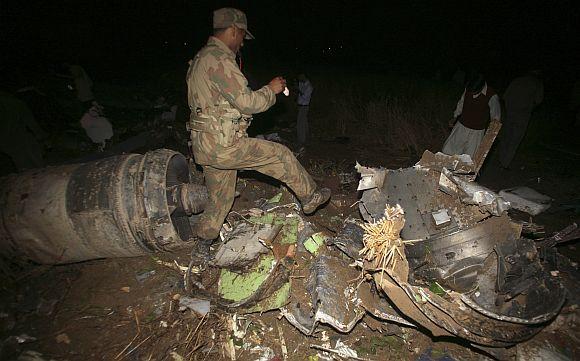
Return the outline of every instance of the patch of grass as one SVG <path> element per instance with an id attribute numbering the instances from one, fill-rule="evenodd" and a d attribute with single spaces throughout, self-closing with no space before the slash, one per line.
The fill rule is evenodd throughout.
<path id="1" fill-rule="evenodd" d="M 404 345 L 404 341 L 400 338 L 396 336 L 392 335 L 383 335 L 381 336 L 372 336 L 368 339 L 364 340 L 360 340 L 356 348 L 357 353 L 364 355 L 376 355 L 382 350 L 387 350 L 393 352 L 398 352 L 403 350 Z"/>

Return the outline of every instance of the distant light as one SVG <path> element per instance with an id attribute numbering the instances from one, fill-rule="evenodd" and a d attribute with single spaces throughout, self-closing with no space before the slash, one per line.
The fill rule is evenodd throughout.
<path id="1" fill-rule="evenodd" d="M 328 50 L 331 50 L 330 46 L 329 48 L 328 46 Z"/>
<path id="2" fill-rule="evenodd" d="M 186 45 L 189 43 L 185 42 L 183 44 L 184 46 L 188 46 Z"/>

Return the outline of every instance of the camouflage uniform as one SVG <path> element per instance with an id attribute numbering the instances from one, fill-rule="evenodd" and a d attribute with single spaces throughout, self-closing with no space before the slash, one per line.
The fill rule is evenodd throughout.
<path id="1" fill-rule="evenodd" d="M 189 127 L 191 134 L 192 149 L 197 163 L 203 166 L 206 185 L 209 193 L 209 200 L 196 231 L 201 238 L 212 239 L 217 237 L 222 224 L 233 203 L 234 199 L 237 170 L 254 170 L 277 179 L 287 184 L 301 200 L 307 200 L 317 188 L 314 181 L 288 148 L 280 144 L 259 139 L 248 138 L 246 130 L 249 125 L 250 115 L 265 111 L 275 104 L 276 98 L 274 93 L 267 85 L 256 91 L 250 90 L 246 79 L 235 62 L 235 54 L 220 40 L 211 36 L 206 46 L 202 48 L 191 62 L 187 75 L 188 93 L 188 100 L 191 111 Z"/>

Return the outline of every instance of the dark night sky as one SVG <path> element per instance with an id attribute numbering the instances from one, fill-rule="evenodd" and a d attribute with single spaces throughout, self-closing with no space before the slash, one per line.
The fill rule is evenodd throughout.
<path id="1" fill-rule="evenodd" d="M 428 73 L 436 70 L 451 71 L 458 65 L 468 65 L 500 72 L 521 71 L 530 66 L 539 66 L 564 74 L 575 73 L 579 61 L 578 20 L 580 16 L 575 0 L 546 1 L 434 1 L 406 0 L 371 2 L 361 1 L 170 1 L 5 1 L 1 5 L 3 62 L 28 66 L 63 61 L 79 62 L 89 68 L 101 68 L 106 72 L 165 67 L 185 63 L 206 40 L 211 27 L 211 10 L 226 5 L 239 7 L 247 12 L 251 30 L 258 39 L 247 45 L 243 55 L 253 63 L 273 67 L 279 63 L 295 64 L 372 67 L 380 69 L 402 69 Z"/>

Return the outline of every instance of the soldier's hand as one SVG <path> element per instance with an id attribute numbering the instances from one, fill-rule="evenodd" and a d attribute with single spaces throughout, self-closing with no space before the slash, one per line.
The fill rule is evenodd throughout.
<path id="1" fill-rule="evenodd" d="M 282 77 L 280 76 L 273 79 L 272 79 L 268 85 L 272 91 L 276 94 L 280 93 L 285 89 L 286 85 L 286 80 Z"/>

